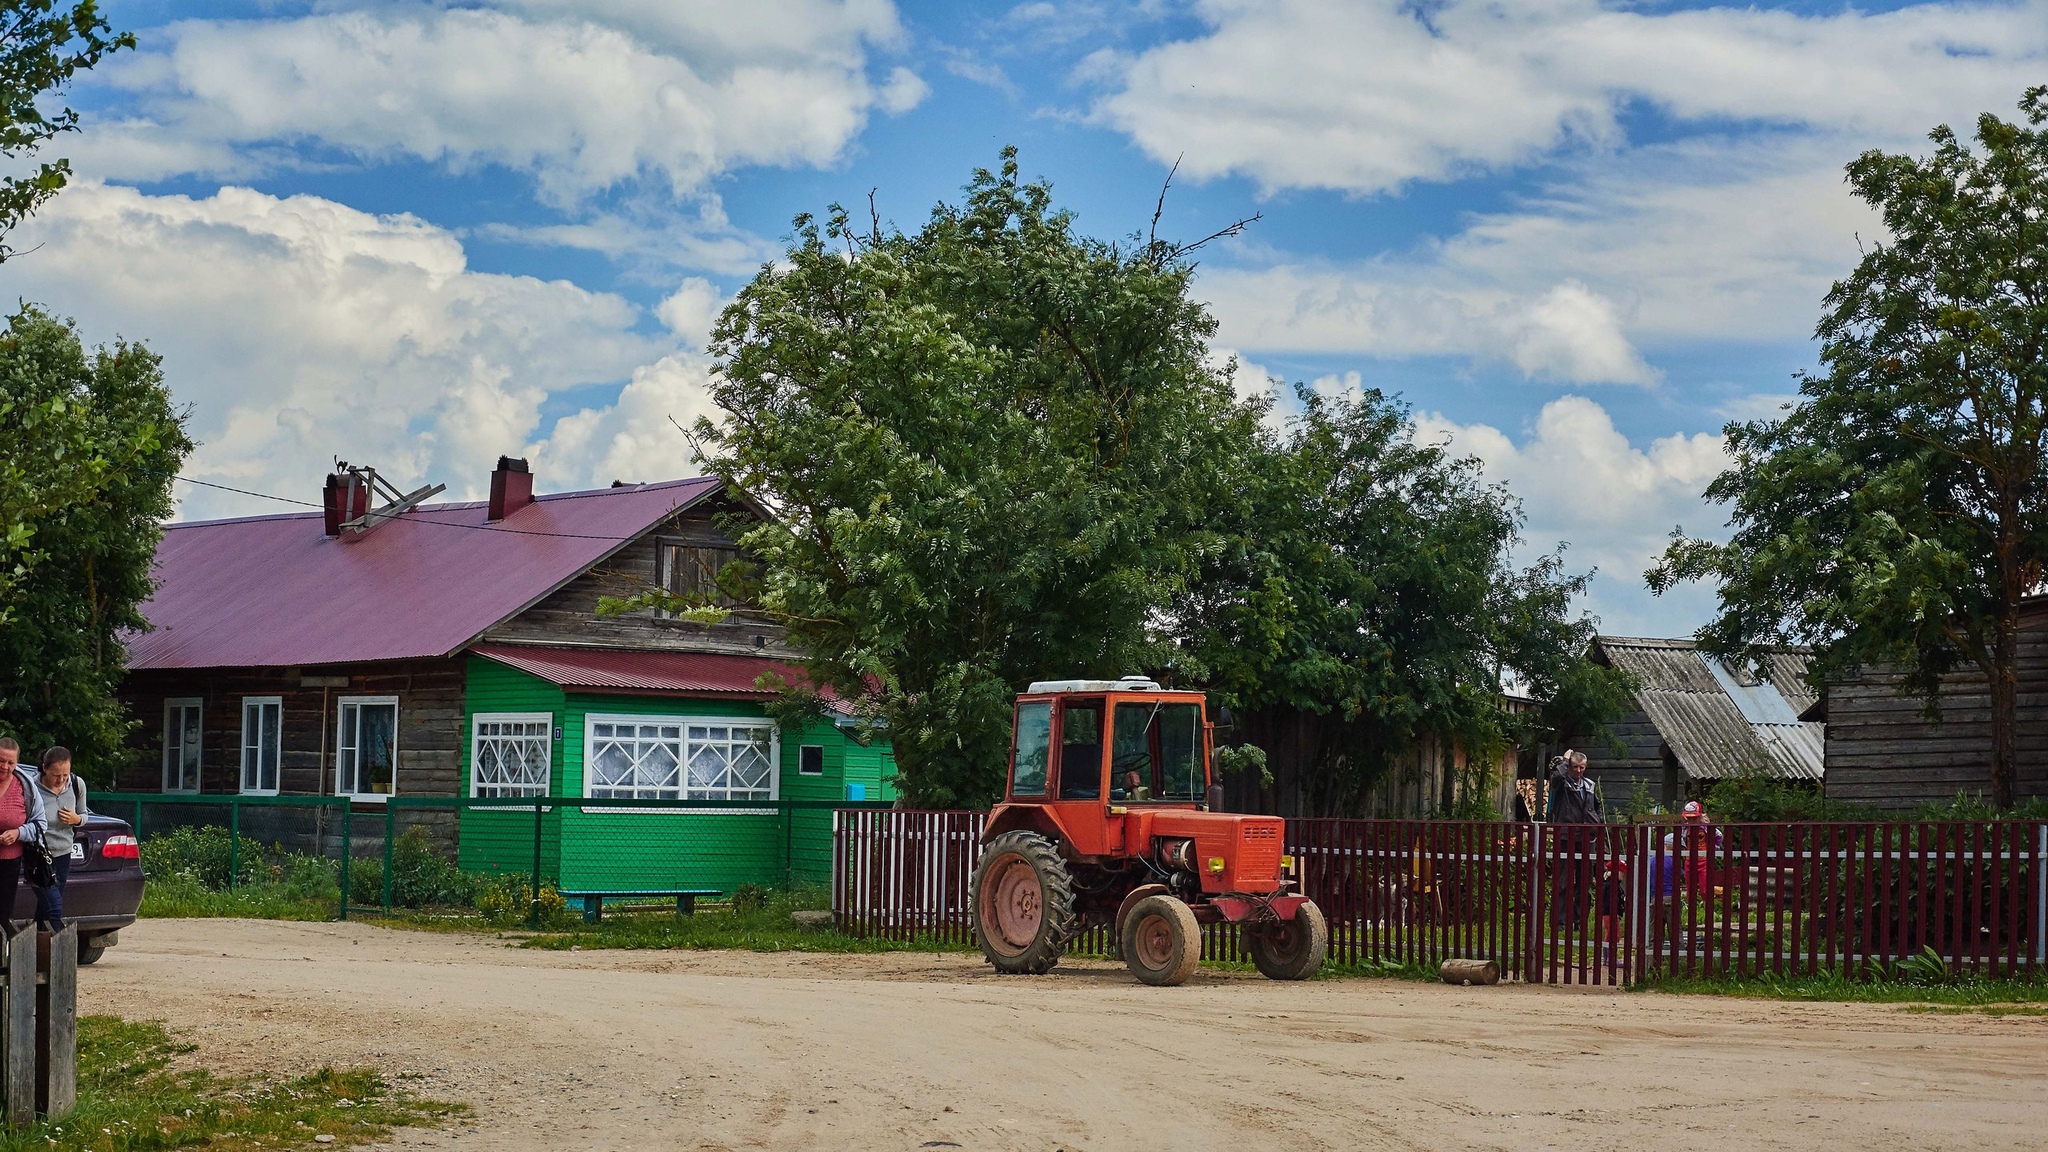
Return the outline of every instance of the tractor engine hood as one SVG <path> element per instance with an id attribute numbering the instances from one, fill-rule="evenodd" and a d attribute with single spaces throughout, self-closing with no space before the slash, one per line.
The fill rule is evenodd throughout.
<path id="1" fill-rule="evenodd" d="M 1205 893 L 1239 892 L 1261 894 L 1279 891 L 1285 882 L 1282 865 L 1284 821 L 1278 817 L 1177 810 L 1132 813 L 1139 826 L 1127 843 L 1149 844 L 1164 840 L 1186 839 L 1194 841 L 1193 864 Z"/>

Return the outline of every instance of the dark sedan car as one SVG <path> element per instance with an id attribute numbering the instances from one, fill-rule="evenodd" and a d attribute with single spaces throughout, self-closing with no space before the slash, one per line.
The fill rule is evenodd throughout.
<path id="1" fill-rule="evenodd" d="M 118 930 L 134 922 L 142 899 L 144 883 L 137 838 L 126 821 L 91 813 L 76 839 L 72 852 L 71 872 L 65 890 L 65 918 L 79 929 L 79 964 L 92 964 L 102 956 L 106 948 L 116 943 Z M 18 922 L 31 922 L 35 915 L 35 892 L 23 884 L 16 890 L 12 916 Z"/>

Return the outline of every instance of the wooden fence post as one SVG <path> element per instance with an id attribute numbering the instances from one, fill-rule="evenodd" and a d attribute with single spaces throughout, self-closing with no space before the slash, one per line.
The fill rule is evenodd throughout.
<path id="1" fill-rule="evenodd" d="M 38 983 L 35 1064 L 36 1082 L 36 1109 L 46 1121 L 58 1121 L 72 1113 L 76 1096 L 76 1000 L 78 941 L 76 924 L 69 924 L 57 933 L 39 933 L 38 957 L 41 979 Z"/>
<path id="2" fill-rule="evenodd" d="M 7 1124 L 22 1129 L 35 1123 L 36 1087 L 36 929 L 32 926 L 7 932 L 5 942 L 5 1018 L 0 1020 L 0 1079 Z"/>

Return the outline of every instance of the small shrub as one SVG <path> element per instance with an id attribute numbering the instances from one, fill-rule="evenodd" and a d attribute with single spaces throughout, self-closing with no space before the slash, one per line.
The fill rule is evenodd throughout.
<path id="1" fill-rule="evenodd" d="M 742 883 L 736 887 L 731 900 L 732 911 L 736 915 L 754 915 L 764 911 L 768 908 L 769 895 L 766 889 L 754 883 Z"/>
<path id="2" fill-rule="evenodd" d="M 473 903 L 488 923 L 500 927 L 512 927 L 528 923 L 533 910 L 532 888 L 528 876 L 508 874 L 477 879 Z M 543 883 L 539 894 L 540 926 L 545 927 L 559 927 L 569 922 L 567 901 L 554 886 Z"/>

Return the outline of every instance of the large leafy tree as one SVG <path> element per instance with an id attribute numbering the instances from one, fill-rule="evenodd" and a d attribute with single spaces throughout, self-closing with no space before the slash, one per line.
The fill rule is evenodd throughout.
<path id="1" fill-rule="evenodd" d="M 29 158 L 56 135 L 77 129 L 78 114 L 67 107 L 47 114 L 42 106 L 79 72 L 95 66 L 106 54 L 136 45 L 132 33 L 113 33 L 93 0 L 0 0 L 0 157 L 12 162 Z M 6 235 L 67 184 L 69 161 L 59 159 L 40 163 L 28 174 L 0 176 L 0 262 L 13 253 L 5 244 Z"/>
<path id="2" fill-rule="evenodd" d="M 2023 125 L 1980 116 L 1973 150 L 1945 126 L 1934 131 L 1927 158 L 1867 152 L 1847 168 L 1852 189 L 1881 212 L 1888 237 L 1871 245 L 1851 275 L 1832 286 L 1818 331 L 1823 371 L 1801 377 L 1799 399 L 1781 419 L 1732 424 L 1726 429 L 1734 463 L 1707 488 L 1708 498 L 1729 505 L 1734 533 L 1726 545 L 1677 536 L 1648 580 L 1659 591 L 1682 579 L 1717 580 L 1721 611 L 1700 636 L 1711 649 L 1762 656 L 1774 643 L 1812 644 L 1820 677 L 1865 662 L 1904 669 L 1904 690 L 1921 695 L 1936 716 L 1942 678 L 1966 669 L 1983 678 L 1990 703 L 1992 800 L 2002 808 L 2014 803 L 2019 608 L 2022 598 L 2041 589 L 2048 548 L 2048 467 L 2044 467 L 2044 407 L 2048 407 L 2048 128 L 2048 88 L 2033 88 L 2022 99 Z"/>
<path id="3" fill-rule="evenodd" d="M 1012 696 L 1032 678 L 1126 673 L 1172 662 L 1161 616 L 1215 535 L 1205 526 L 1259 414 L 1235 402 L 1229 378 L 1206 363 L 1213 320 L 1190 298 L 1187 250 L 1155 242 L 1107 243 L 1080 236 L 1045 185 L 1020 181 L 1013 151 L 997 172 L 978 171 L 958 205 L 940 205 L 915 234 L 853 223 L 836 207 L 823 224 L 801 217 L 784 262 L 763 270 L 719 320 L 711 346 L 723 364 L 713 392 L 726 417 L 698 428 L 713 470 L 768 503 L 776 516 L 741 541 L 762 563 L 758 599 L 811 654 L 811 675 L 887 726 L 908 798 L 922 805 L 984 804 L 999 791 Z"/>
<path id="4" fill-rule="evenodd" d="M 1376 391 L 1335 399 L 1302 389 L 1302 411 L 1283 436 L 1264 435 L 1235 478 L 1224 547 L 1212 549 L 1176 613 L 1190 656 L 1206 670 L 1219 698 L 1238 712 L 1238 738 L 1264 750 L 1267 781 L 1233 780 L 1237 803 L 1257 802 L 1290 814 L 1346 814 L 1427 736 L 1463 747 L 1475 765 L 1506 746 L 1582 723 L 1602 723 L 1617 709 L 1626 688 L 1617 676 L 1585 659 L 1593 624 L 1570 608 L 1586 577 L 1567 575 L 1555 553 L 1519 569 L 1510 559 L 1520 540 L 1520 506 L 1504 488 L 1484 482 L 1479 463 L 1417 440 L 1405 407 Z M 1546 702 L 1536 713 L 1511 713 L 1502 705 L 1510 687 Z M 1463 788 L 1478 796 L 1482 779 L 1452 775 L 1446 799 Z"/>
<path id="5" fill-rule="evenodd" d="M 139 345 L 121 344 L 87 353 L 72 327 L 30 307 L 11 317 L 0 337 L 0 571 L 0 728 L 31 749 L 58 742 L 74 747 L 83 769 L 110 774 L 117 764 L 128 724 L 113 693 L 125 666 L 120 634 L 147 626 L 138 608 L 152 590 L 151 566 L 162 523 L 173 512 L 170 484 L 190 446 L 162 378 L 157 357 Z"/>

